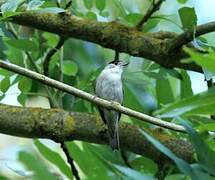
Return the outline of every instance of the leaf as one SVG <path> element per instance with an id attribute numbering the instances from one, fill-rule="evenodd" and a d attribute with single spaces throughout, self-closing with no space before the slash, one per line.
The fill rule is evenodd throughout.
<path id="1" fill-rule="evenodd" d="M 215 175 L 215 152 L 211 150 L 208 146 L 202 139 L 198 133 L 193 129 L 191 125 L 187 124 L 189 123 L 187 122 L 181 118 L 178 118 L 178 119 L 183 126 L 185 127 L 187 132 L 188 132 L 190 140 L 191 140 L 193 144 L 197 154 L 199 161 L 202 166 L 202 168 L 206 171 L 207 171 L 212 174 Z"/>
<path id="2" fill-rule="evenodd" d="M 75 76 L 78 71 L 78 67 L 76 63 L 72 61 L 66 60 L 68 61 L 63 61 L 63 63 L 62 70 L 65 75 L 71 76 Z"/>
<path id="3" fill-rule="evenodd" d="M 68 142 L 70 143 L 67 143 L 69 150 L 70 153 L 72 154 L 73 158 L 79 167 L 89 180 L 90 179 L 102 179 L 106 180 L 110 179 L 111 175 L 109 174 L 110 172 L 110 170 L 106 168 L 100 160 L 89 150 L 88 145 L 87 143 L 79 143 L 79 145 L 73 142 Z M 96 149 L 94 146 L 93 151 L 96 151 Z"/>
<path id="4" fill-rule="evenodd" d="M 171 103 L 169 102 L 174 102 L 174 97 L 173 93 L 170 83 L 171 82 L 167 79 L 163 80 L 161 79 L 157 79 L 156 82 L 156 88 L 157 100 L 159 105 L 166 104 Z M 164 69 L 160 69 L 159 74 L 161 74 L 161 76 L 166 76 L 166 73 Z"/>
<path id="5" fill-rule="evenodd" d="M 34 140 L 34 143 L 37 148 L 42 155 L 49 161 L 57 166 L 60 171 L 61 169 L 61 172 L 65 174 L 69 179 L 73 179 L 71 172 L 71 170 L 62 158 L 59 153 L 56 152 L 50 149 L 39 141 L 40 140 Z"/>
<path id="6" fill-rule="evenodd" d="M 3 14 L 9 11 L 14 12 L 15 12 L 18 6 L 19 2 L 18 0 L 8 0 L 8 1 L 1 5 L 1 11 Z"/>
<path id="7" fill-rule="evenodd" d="M 130 168 L 125 167 L 117 165 L 114 165 L 115 168 L 123 174 L 126 178 L 133 179 L 135 180 L 136 179 L 150 180 L 154 180 L 154 178 L 152 176 L 145 174 L 139 172 Z"/>
<path id="8" fill-rule="evenodd" d="M 43 5 L 45 1 L 37 0 L 34 0 L 30 1 L 27 5 L 27 10 L 36 10 L 41 6 Z"/>
<path id="9" fill-rule="evenodd" d="M 197 109 L 199 112 L 200 113 L 202 109 L 203 113 L 205 110 L 204 106 L 211 106 L 212 103 L 215 103 L 215 92 L 214 88 L 212 88 L 206 92 L 200 93 L 195 95 L 191 97 L 185 98 L 179 101 L 177 101 L 167 105 L 161 109 L 156 111 L 154 114 L 155 115 L 159 115 L 159 117 L 167 118 L 180 116 L 183 115 L 190 115 L 195 114 L 195 111 L 193 110 Z M 212 109 L 214 113 L 214 108 L 212 108 Z M 191 112 L 194 111 L 193 113 Z"/>
<path id="10" fill-rule="evenodd" d="M 5 36 L 5 34 L 2 29 L 1 27 L 0 29 L 0 37 Z"/>
<path id="11" fill-rule="evenodd" d="M 96 2 L 96 7 L 99 11 L 103 11 L 105 7 L 106 3 L 106 0 L 96 0 L 95 4 Z"/>
<path id="12" fill-rule="evenodd" d="M 158 80 L 168 80 L 166 76 L 166 75 L 154 72 L 146 72 L 148 71 L 142 73 L 146 74 L 145 75 L 151 78 L 157 79 Z"/>
<path id="13" fill-rule="evenodd" d="M 194 28 L 197 24 L 197 17 L 195 11 L 195 9 L 193 8 L 187 7 L 183 7 L 178 10 L 178 11 L 180 18 L 183 28 L 184 29 L 190 29 Z"/>
<path id="14" fill-rule="evenodd" d="M 36 43 L 34 41 L 25 39 L 11 39 L 4 41 L 9 45 L 15 48 L 26 51 L 38 51 L 38 47 Z"/>
<path id="15" fill-rule="evenodd" d="M 32 84 L 32 79 L 26 77 L 22 77 L 20 81 L 18 83 L 18 87 L 21 92 L 29 92 L 31 90 Z"/>
<path id="16" fill-rule="evenodd" d="M 93 20 L 97 20 L 97 16 L 94 12 L 90 11 L 88 11 L 85 16 L 86 16 L 87 19 Z"/>
<path id="17" fill-rule="evenodd" d="M 84 2 L 85 7 L 88 9 L 92 9 L 93 5 L 93 0 L 83 0 Z"/>
<path id="18" fill-rule="evenodd" d="M 191 82 L 190 78 L 188 74 L 185 70 L 181 70 L 182 81 L 181 79 L 180 84 L 180 94 L 182 99 L 185 98 L 192 97 L 193 95 L 192 87 L 191 86 Z"/>
<path id="19" fill-rule="evenodd" d="M 144 157 L 140 156 L 142 157 L 135 158 L 133 161 L 129 162 L 129 163 L 133 169 L 134 169 L 141 172 L 146 173 L 152 174 L 154 175 L 158 172 L 158 168 L 157 164 L 154 163 L 151 159 Z"/>
<path id="20" fill-rule="evenodd" d="M 26 98 L 27 100 L 27 95 L 23 93 L 20 93 L 17 98 L 17 99 L 20 104 L 24 106 L 25 104 Z"/>
<path id="21" fill-rule="evenodd" d="M 130 13 L 123 18 L 128 22 L 133 25 L 135 25 L 142 19 L 143 15 L 144 14 L 136 13 Z"/>
<path id="22" fill-rule="evenodd" d="M 147 133 L 142 130 L 139 131 L 144 135 L 146 139 L 150 141 L 159 151 L 163 153 L 167 156 L 172 160 L 174 161 L 177 166 L 180 170 L 180 171 L 189 176 L 193 178 L 191 179 L 197 179 L 195 180 L 200 179 L 194 174 L 193 170 L 187 162 L 182 159 L 178 158 L 174 153 L 162 144 L 151 136 L 147 134 Z"/>
<path id="23" fill-rule="evenodd" d="M 189 54 L 192 59 L 192 61 L 196 62 L 197 64 L 210 71 L 214 74 L 215 74 L 215 53 L 202 54 L 194 51 L 188 48 L 184 48 L 185 52 Z"/>
<path id="24" fill-rule="evenodd" d="M 173 69 L 165 69 L 166 72 L 171 76 L 180 80 L 182 80 L 182 76 L 177 70 Z"/>
<path id="25" fill-rule="evenodd" d="M 43 13 L 52 13 L 56 14 L 61 13 L 67 11 L 65 9 L 56 7 L 46 7 L 48 8 L 44 8 L 40 10 L 38 10 L 38 12 Z"/>
<path id="26" fill-rule="evenodd" d="M 149 19 L 143 27 L 143 32 L 148 32 L 152 29 L 156 27 L 160 21 L 159 19 Z"/>
<path id="27" fill-rule="evenodd" d="M 33 177 L 34 175 L 34 179 L 38 179 L 53 180 L 57 180 L 56 176 L 50 173 L 48 169 L 42 162 L 43 161 L 38 160 L 35 156 L 30 153 L 24 151 L 20 151 L 18 155 L 18 159 L 25 165 L 27 169 L 32 171 L 34 172 Z"/>
<path id="28" fill-rule="evenodd" d="M 2 81 L 1 79 L 0 87 L 2 92 L 4 93 L 9 89 L 10 85 L 10 78 L 9 77 L 5 77 Z"/>
<path id="29" fill-rule="evenodd" d="M 184 4 L 189 0 L 177 0 L 179 3 Z"/>
<path id="30" fill-rule="evenodd" d="M 121 2 L 122 1 L 116 0 L 112 0 L 112 1 L 117 8 L 118 11 L 119 9 L 120 15 L 120 16 L 125 17 L 127 13 L 126 12 L 124 7 Z"/>

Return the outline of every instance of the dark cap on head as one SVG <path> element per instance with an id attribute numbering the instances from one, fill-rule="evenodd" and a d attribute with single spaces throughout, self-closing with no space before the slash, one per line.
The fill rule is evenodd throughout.
<path id="1" fill-rule="evenodd" d="M 126 63 L 123 64 L 123 62 L 119 60 L 114 60 L 110 62 L 107 64 L 112 64 L 119 65 L 117 64 L 122 63 L 122 66 L 127 66 L 129 63 L 130 62 Z"/>

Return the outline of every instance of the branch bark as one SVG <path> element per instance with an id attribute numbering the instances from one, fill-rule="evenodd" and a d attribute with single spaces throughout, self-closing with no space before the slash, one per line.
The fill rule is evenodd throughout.
<path id="1" fill-rule="evenodd" d="M 87 142 L 101 144 L 109 144 L 106 126 L 103 123 L 101 119 L 97 116 L 90 114 L 85 113 L 69 112 L 63 110 L 57 109 L 28 108 L 11 106 L 7 105 L 0 104 L 0 133 L 29 138 L 46 138 L 51 139 L 57 142 L 76 140 L 81 140 Z M 121 122 L 119 132 L 120 130 L 120 146 L 122 149 L 131 151 L 135 153 L 143 155 L 152 159 L 160 164 L 164 164 L 168 160 L 166 156 L 161 153 L 149 142 L 145 138 L 138 130 L 136 126 Z M 156 130 L 145 130 L 149 133 L 160 140 L 164 144 L 180 157 L 189 162 L 193 162 L 193 149 L 191 144 L 183 140 L 177 139 L 169 135 L 163 131 L 158 129 Z"/>
<path id="2" fill-rule="evenodd" d="M 127 108 L 115 102 L 111 102 L 95 96 L 76 88 L 63 83 L 50 78 L 43 75 L 35 72 L 16 65 L 0 60 L 0 67 L 14 72 L 36 80 L 41 82 L 44 84 L 55 88 L 71 94 L 77 97 L 79 97 L 88 101 L 92 103 L 94 103 L 100 106 L 111 110 L 115 110 L 122 113 L 138 119 L 142 120 L 146 122 L 149 122 L 156 125 L 170 129 L 181 132 L 186 132 L 185 128 L 183 126 L 173 123 L 165 121 L 136 111 L 129 108 Z"/>
<path id="3" fill-rule="evenodd" d="M 173 39 L 170 43 L 171 46 L 170 46 L 168 51 L 170 52 L 180 48 L 184 45 L 192 41 L 194 37 L 198 37 L 204 34 L 209 33 L 215 31 L 215 21 L 207 23 L 206 23 L 202 25 L 197 26 L 196 28 L 191 30 L 191 29 L 185 31 Z"/>
<path id="4" fill-rule="evenodd" d="M 25 12 L 11 18 L 11 21 L 18 24 L 27 26 L 35 28 L 60 35 L 60 36 L 64 35 L 65 36 L 92 42 L 102 46 L 108 48 L 115 50 L 119 52 L 123 52 L 129 54 L 133 56 L 143 57 L 153 61 L 165 67 L 170 68 L 175 67 L 190 70 L 201 72 L 201 67 L 193 63 L 187 64 L 182 63 L 179 61 L 187 55 L 180 49 L 171 54 L 168 50 L 169 48 L 169 44 L 173 38 L 178 36 L 171 32 L 145 33 L 141 32 L 135 29 L 116 22 L 99 22 L 86 19 L 82 19 L 75 16 L 64 14 L 39 13 L 31 12 Z"/>

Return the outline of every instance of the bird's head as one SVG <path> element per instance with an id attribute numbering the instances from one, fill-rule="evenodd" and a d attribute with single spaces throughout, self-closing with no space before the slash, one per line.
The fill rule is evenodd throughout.
<path id="1" fill-rule="evenodd" d="M 117 73 L 121 74 L 123 72 L 123 68 L 127 66 L 129 63 L 125 63 L 121 61 L 117 60 L 113 60 L 115 61 L 112 61 L 103 69 L 110 72 L 111 73 Z"/>

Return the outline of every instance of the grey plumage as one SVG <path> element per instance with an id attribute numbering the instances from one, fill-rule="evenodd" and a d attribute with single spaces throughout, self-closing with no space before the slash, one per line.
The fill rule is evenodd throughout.
<path id="1" fill-rule="evenodd" d="M 120 61 L 113 61 L 113 62 L 107 65 L 103 70 L 98 77 L 96 81 L 96 94 L 97 96 L 110 101 L 115 101 L 121 104 L 123 103 L 123 93 L 122 82 L 121 78 L 123 70 L 123 63 Z M 105 124 L 107 125 L 108 129 L 109 137 L 110 141 L 110 145 L 112 149 L 119 149 L 119 137 L 118 126 L 121 115 L 122 114 L 116 111 L 110 110 L 104 108 L 98 107 L 101 116 Z"/>

